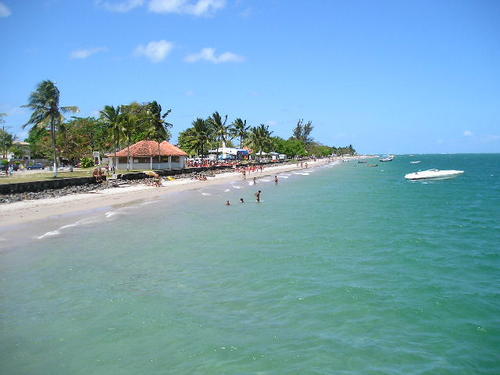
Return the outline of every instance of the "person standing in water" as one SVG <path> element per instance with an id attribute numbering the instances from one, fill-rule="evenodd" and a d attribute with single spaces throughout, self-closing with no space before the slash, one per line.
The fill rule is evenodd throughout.
<path id="1" fill-rule="evenodd" d="M 279 181 L 277 175 L 274 177 L 274 181 L 276 185 L 277 185 Z"/>
<path id="2" fill-rule="evenodd" d="M 255 185 L 257 182 L 257 180 L 255 176 L 253 179 L 253 184 Z"/>
<path id="3" fill-rule="evenodd" d="M 245 203 L 243 198 L 240 198 L 240 203 Z"/>
<path id="4" fill-rule="evenodd" d="M 226 206 L 230 206 L 231 204 L 229 200 L 227 200 L 225 204 Z"/>
<path id="5" fill-rule="evenodd" d="M 257 203 L 260 203 L 261 190 L 260 190 L 256 193 L 255 194 Z"/>

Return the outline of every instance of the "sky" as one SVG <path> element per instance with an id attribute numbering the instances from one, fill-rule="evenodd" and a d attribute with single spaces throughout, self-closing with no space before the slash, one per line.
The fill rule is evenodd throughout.
<path id="1" fill-rule="evenodd" d="M 173 109 L 169 119 L 173 124 L 173 140 L 198 117 L 206 118 L 215 111 L 228 115 L 229 122 L 241 116 L 250 125 L 268 124 L 274 135 L 288 138 L 298 120 L 312 121 L 314 140 L 327 145 L 352 145 L 361 153 L 423 153 L 500 152 L 500 0 L 376 0 L 4 0 L 0 0 L 0 112 L 8 113 L 5 126 L 22 140 L 28 132 L 21 127 L 29 119 L 30 111 L 22 107 L 39 82 L 48 79 L 56 83 L 61 93 L 61 105 L 77 105 L 81 110 L 78 116 L 97 116 L 104 106 L 156 100 L 166 109 Z"/>

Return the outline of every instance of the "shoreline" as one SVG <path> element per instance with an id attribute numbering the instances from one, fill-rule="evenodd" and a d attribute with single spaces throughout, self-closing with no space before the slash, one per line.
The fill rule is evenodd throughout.
<path id="1" fill-rule="evenodd" d="M 0 228 L 31 222 L 67 214 L 93 210 L 105 207 L 128 204 L 138 201 L 153 200 L 170 193 L 192 190 L 214 185 L 243 180 L 241 173 L 230 171 L 211 177 L 205 181 L 194 180 L 185 178 L 167 182 L 165 186 L 155 187 L 144 185 L 138 185 L 126 187 L 115 187 L 102 190 L 95 193 L 83 193 L 67 195 L 61 197 L 32 200 L 27 200 L 0 205 Z M 281 173 L 305 169 L 295 164 L 290 164 L 267 167 L 261 172 L 257 171 L 247 174 L 246 180 L 271 176 Z M 309 168 L 315 167 L 341 161 L 341 158 L 333 159 L 319 159 L 315 161 L 307 161 Z M 358 160 L 367 156 L 357 156 L 348 158 L 348 160 Z"/>

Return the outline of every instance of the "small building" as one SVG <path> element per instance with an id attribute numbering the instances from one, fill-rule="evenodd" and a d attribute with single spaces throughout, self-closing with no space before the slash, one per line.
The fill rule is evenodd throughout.
<path id="1" fill-rule="evenodd" d="M 168 169 L 168 170 L 185 168 L 186 159 L 188 154 L 179 148 L 166 141 L 160 142 L 160 148 L 158 151 L 158 141 L 143 140 L 136 143 L 117 152 L 115 158 L 115 153 L 106 154 L 110 161 L 110 165 L 122 170 L 126 169 L 135 170 L 151 169 L 157 170 Z M 129 154 L 130 158 L 128 159 Z"/>
<path id="2" fill-rule="evenodd" d="M 230 147 L 221 147 L 218 149 L 209 150 L 209 160 L 216 160 L 218 155 L 219 159 L 224 160 L 242 160 L 248 158 L 249 152 L 247 149 L 242 149 Z"/>

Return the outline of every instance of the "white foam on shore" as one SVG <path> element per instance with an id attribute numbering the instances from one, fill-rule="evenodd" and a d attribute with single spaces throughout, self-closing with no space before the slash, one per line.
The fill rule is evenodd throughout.
<path id="1" fill-rule="evenodd" d="M 213 194 L 209 193 L 202 192 L 201 195 L 206 196 L 210 196 Z"/>
<path id="2" fill-rule="evenodd" d="M 228 188 L 223 191 L 225 192 L 229 192 L 232 190 Z"/>
<path id="3" fill-rule="evenodd" d="M 241 189 L 241 186 L 235 185 L 231 186 L 235 189 Z"/>
<path id="4" fill-rule="evenodd" d="M 61 234 L 61 232 L 57 230 L 53 231 L 46 232 L 45 234 L 44 234 L 35 238 L 39 239 L 42 239 L 48 237 L 56 236 Z"/>
<path id="5" fill-rule="evenodd" d="M 287 179 L 290 177 L 286 175 L 280 175 L 277 177 Z"/>

